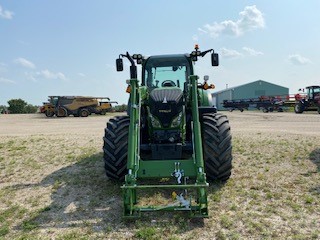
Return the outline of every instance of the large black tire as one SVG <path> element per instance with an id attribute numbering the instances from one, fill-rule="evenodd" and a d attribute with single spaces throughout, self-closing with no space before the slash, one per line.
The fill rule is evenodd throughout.
<path id="1" fill-rule="evenodd" d="M 303 113 L 304 109 L 304 107 L 301 103 L 297 103 L 294 108 L 295 113 L 299 114 L 302 113 Z"/>
<path id="2" fill-rule="evenodd" d="M 106 115 L 107 110 L 100 110 L 102 111 L 98 114 L 102 115 Z"/>
<path id="3" fill-rule="evenodd" d="M 90 113 L 87 109 L 83 108 L 84 109 L 80 109 L 79 112 L 79 116 L 83 117 L 87 117 L 91 114 Z"/>
<path id="4" fill-rule="evenodd" d="M 62 106 L 58 107 L 56 114 L 57 117 L 67 117 L 68 116 L 68 112 L 66 108 L 64 107 L 60 107 Z"/>
<path id="5" fill-rule="evenodd" d="M 53 112 L 55 111 L 46 110 L 45 113 L 46 116 L 49 117 L 53 117 L 55 113 Z"/>
<path id="6" fill-rule="evenodd" d="M 129 128 L 130 120 L 129 116 L 117 116 L 109 120 L 105 129 L 105 135 L 103 139 L 104 141 L 103 149 L 104 153 L 103 158 L 104 156 L 105 170 L 106 174 L 109 178 L 114 180 L 123 181 L 125 176 L 127 173 L 127 162 L 128 142 Z"/>
<path id="7" fill-rule="evenodd" d="M 209 180 L 218 180 L 225 181 L 229 178 L 231 174 L 232 164 L 232 153 L 231 134 L 230 129 L 229 122 L 226 116 L 218 113 L 206 113 L 208 114 L 203 114 L 201 123 L 202 129 L 202 140 L 204 160 L 205 165 L 206 175 Z"/>

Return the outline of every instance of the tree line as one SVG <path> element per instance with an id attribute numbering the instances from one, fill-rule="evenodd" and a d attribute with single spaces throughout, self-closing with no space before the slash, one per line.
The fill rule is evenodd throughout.
<path id="1" fill-rule="evenodd" d="M 127 105 L 126 104 L 122 104 L 122 105 L 113 106 L 112 109 L 112 111 L 117 112 L 123 112 L 127 111 Z"/>
<path id="2" fill-rule="evenodd" d="M 8 104 L 8 106 L 2 105 L 0 105 L 0 111 L 2 114 L 7 113 L 17 114 L 30 113 L 36 113 L 39 107 L 28 103 L 25 101 L 19 98 L 20 99 L 12 99 L 7 102 Z"/>

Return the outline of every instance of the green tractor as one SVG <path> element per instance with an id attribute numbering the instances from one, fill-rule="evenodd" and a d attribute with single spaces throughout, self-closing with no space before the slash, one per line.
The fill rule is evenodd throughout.
<path id="1" fill-rule="evenodd" d="M 230 127 L 226 116 L 218 113 L 213 105 L 211 94 L 208 89 L 215 87 L 207 83 L 209 76 L 205 76 L 204 83 L 197 82 L 199 77 L 195 75 L 193 66 L 198 59 L 211 52 L 211 66 L 219 66 L 218 54 L 214 53 L 213 49 L 201 52 L 196 44 L 195 50 L 188 54 L 162 55 L 145 58 L 140 54 L 121 54 L 116 61 L 117 71 L 123 71 L 123 58 L 127 58 L 130 62 L 130 80 L 127 80 L 130 95 L 128 107 L 128 115 L 114 117 L 110 119 L 105 129 L 104 144 L 103 149 L 106 175 L 111 179 L 124 182 L 123 188 L 123 195 L 124 217 L 138 217 L 142 212 L 159 211 L 188 211 L 192 217 L 208 217 L 207 190 L 209 186 L 207 180 L 218 180 L 225 181 L 231 176 L 232 160 L 232 151 Z M 139 200 L 137 192 L 146 189 L 172 189 L 173 203 L 162 205 L 139 205 Z M 142 82 L 137 79 L 137 68 L 136 63 L 142 65 Z M 152 180 L 150 185 L 147 179 L 158 179 L 159 181 Z"/>

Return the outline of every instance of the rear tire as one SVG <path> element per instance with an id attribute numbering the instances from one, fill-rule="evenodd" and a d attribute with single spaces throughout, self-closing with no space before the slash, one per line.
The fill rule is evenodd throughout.
<path id="1" fill-rule="evenodd" d="M 103 146 L 105 169 L 106 174 L 110 179 L 123 181 L 125 176 L 127 173 L 127 162 L 128 144 L 129 128 L 130 120 L 129 116 L 116 116 L 118 117 L 111 118 L 107 124 L 107 126 L 105 129 L 104 144 Z"/>
<path id="2" fill-rule="evenodd" d="M 231 174 L 232 164 L 232 153 L 231 134 L 230 129 L 229 122 L 226 116 L 218 113 L 209 113 L 202 116 L 202 139 L 204 160 L 206 172 L 206 175 L 209 180 L 220 180 L 225 181 L 229 178 Z"/>
<path id="3" fill-rule="evenodd" d="M 64 107 L 58 107 L 58 109 L 56 115 L 58 117 L 67 117 L 68 116 L 68 112 L 66 108 Z"/>
<path id="4" fill-rule="evenodd" d="M 84 117 L 88 117 L 90 113 L 89 112 L 87 109 L 81 109 L 79 112 L 79 116 Z"/>
<path id="5" fill-rule="evenodd" d="M 301 103 L 297 103 L 294 108 L 295 113 L 299 113 L 297 114 L 303 113 L 304 109 L 304 107 Z"/>

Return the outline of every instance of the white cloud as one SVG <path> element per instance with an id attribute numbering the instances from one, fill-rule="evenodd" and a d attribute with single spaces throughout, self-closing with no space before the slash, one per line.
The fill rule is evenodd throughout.
<path id="1" fill-rule="evenodd" d="M 254 4 L 253 6 L 249 6 L 245 7 L 244 11 L 240 12 L 240 18 L 237 23 L 242 30 L 246 31 L 259 28 L 264 28 L 265 26 L 265 21 L 262 13 L 259 9 L 258 10 Z"/>
<path id="2" fill-rule="evenodd" d="M 243 53 L 242 53 L 238 51 L 233 49 L 221 48 L 220 51 L 220 55 L 225 58 L 236 58 L 250 56 L 254 56 L 263 55 L 263 53 L 259 51 L 257 51 L 251 48 L 247 47 L 243 47 L 242 50 L 245 52 Z"/>
<path id="3" fill-rule="evenodd" d="M 2 71 L 2 73 L 7 71 L 7 65 L 1 62 L 0 63 L 0 74 Z"/>
<path id="4" fill-rule="evenodd" d="M 12 18 L 14 14 L 13 12 L 6 10 L 3 9 L 1 5 L 0 6 L 0 17 L 6 19 L 12 19 Z"/>
<path id="5" fill-rule="evenodd" d="M 33 69 L 35 68 L 35 64 L 28 60 L 24 58 L 18 58 L 14 60 L 15 63 L 20 65 L 24 67 Z"/>
<path id="6" fill-rule="evenodd" d="M 311 63 L 312 63 L 310 59 L 304 57 L 298 54 L 291 54 L 293 55 L 289 55 L 288 59 L 290 63 L 294 64 L 295 65 L 305 65 Z"/>
<path id="7" fill-rule="evenodd" d="M 78 73 L 78 76 L 83 77 L 87 76 L 83 73 Z"/>
<path id="8" fill-rule="evenodd" d="M 16 82 L 12 80 L 1 77 L 0 78 L 0 82 L 3 83 L 16 84 Z"/>
<path id="9" fill-rule="evenodd" d="M 202 28 L 197 28 L 200 32 L 209 34 L 211 37 L 216 38 L 221 35 L 230 35 L 238 37 L 242 35 L 246 32 L 256 29 L 263 28 L 265 27 L 265 21 L 262 12 L 254 5 L 252 6 L 246 6 L 244 10 L 238 14 L 241 16 L 238 20 L 234 21 L 230 20 L 226 20 L 219 23 L 215 22 L 211 25 L 206 23 Z"/>
<path id="10" fill-rule="evenodd" d="M 198 27 L 198 31 L 199 31 L 206 34 L 209 32 L 204 30 L 205 29 L 199 28 Z"/>
<path id="11" fill-rule="evenodd" d="M 44 70 L 35 72 L 24 72 L 24 74 L 28 80 L 30 80 L 36 82 L 43 79 L 43 78 L 46 79 L 63 80 L 68 80 L 64 74 L 60 72 L 52 72 L 47 69 Z"/>
<path id="12" fill-rule="evenodd" d="M 220 53 L 221 51 L 221 56 L 227 58 L 234 58 L 241 57 L 242 55 L 241 53 L 235 50 L 225 48 L 221 48 Z"/>
<path id="13" fill-rule="evenodd" d="M 264 55 L 263 54 L 263 52 L 257 51 L 251 48 L 247 47 L 243 47 L 242 49 L 247 53 L 252 56 Z"/>
<path id="14" fill-rule="evenodd" d="M 33 72 L 25 72 L 24 74 L 28 80 L 30 80 L 36 82 L 37 81 L 36 78 L 36 74 Z"/>
<path id="15" fill-rule="evenodd" d="M 36 75 L 37 75 L 44 78 L 48 79 L 52 79 L 67 80 L 67 79 L 63 73 L 59 72 L 55 73 L 50 71 L 46 69 L 36 73 Z"/>
<path id="16" fill-rule="evenodd" d="M 197 42 L 199 40 L 198 35 L 197 36 L 196 34 L 192 36 L 192 40 L 195 42 Z"/>

